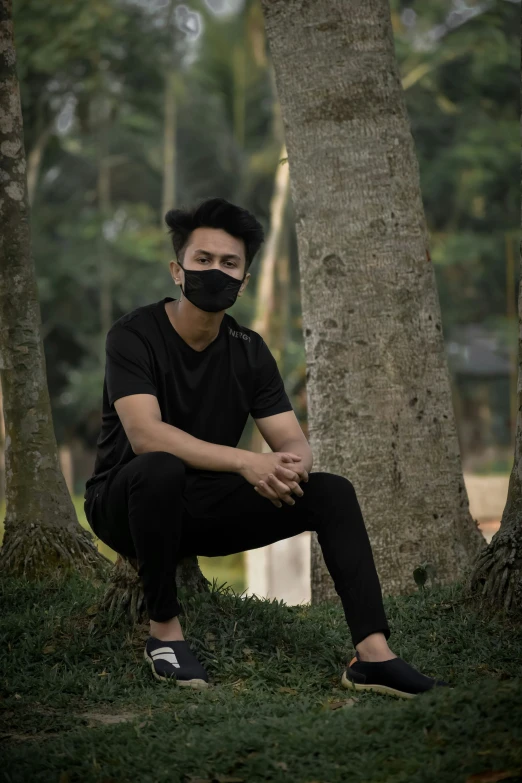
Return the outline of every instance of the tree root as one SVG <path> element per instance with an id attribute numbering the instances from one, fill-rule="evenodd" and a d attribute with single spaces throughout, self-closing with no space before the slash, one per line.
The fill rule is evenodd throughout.
<path id="1" fill-rule="evenodd" d="M 131 626 L 149 621 L 142 584 L 138 572 L 138 564 L 136 560 L 118 555 L 117 559 L 111 572 L 108 587 L 98 606 L 98 612 L 103 614 L 106 621 L 111 625 L 122 620 Z M 210 584 L 202 574 L 198 564 L 197 557 L 191 556 L 180 561 L 177 568 L 176 577 L 176 583 L 183 586 L 184 590 L 190 595 L 203 591 L 208 592 Z"/>
<path id="2" fill-rule="evenodd" d="M 146 620 L 146 608 L 142 585 L 138 573 L 136 560 L 127 559 L 119 555 L 111 572 L 108 587 L 99 604 L 98 611 L 105 614 L 105 618 L 110 625 L 122 619 L 132 625 Z"/>
<path id="3" fill-rule="evenodd" d="M 204 576 L 200 569 L 197 556 L 191 556 L 181 559 L 177 567 L 176 578 L 177 584 L 182 585 L 187 594 L 191 595 L 202 592 L 209 592 L 209 586 L 212 584 Z"/>
<path id="4" fill-rule="evenodd" d="M 469 577 L 466 587 L 468 592 L 479 598 L 484 606 L 488 606 L 492 609 L 503 609 L 505 613 L 522 615 L 522 534 L 518 528 L 513 526 L 500 529 L 486 549 L 481 552 Z"/>
<path id="5" fill-rule="evenodd" d="M 2 573 L 29 579 L 37 579 L 50 576 L 64 576 L 74 571 L 89 577 L 95 576 L 106 577 L 112 564 L 110 560 L 100 553 L 95 545 L 93 535 L 79 525 L 63 526 L 32 525 L 28 530 L 25 526 L 11 535 L 6 532 L 0 554 L 0 569 Z"/>

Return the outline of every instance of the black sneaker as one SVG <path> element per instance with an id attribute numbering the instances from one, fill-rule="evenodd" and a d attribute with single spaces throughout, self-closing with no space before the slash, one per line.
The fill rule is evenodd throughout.
<path id="1" fill-rule="evenodd" d="M 163 641 L 149 636 L 145 644 L 144 657 L 151 665 L 153 676 L 159 680 L 174 679 L 178 685 L 202 689 L 208 687 L 208 674 L 191 650 L 186 640 L 172 641 Z"/>
<path id="2" fill-rule="evenodd" d="M 341 683 L 346 688 L 361 691 L 367 690 L 405 698 L 413 698 L 420 693 L 430 690 L 435 687 L 444 686 L 449 687 L 449 683 L 423 675 L 399 657 L 381 662 L 365 662 L 360 660 L 357 652 L 342 676 Z"/>

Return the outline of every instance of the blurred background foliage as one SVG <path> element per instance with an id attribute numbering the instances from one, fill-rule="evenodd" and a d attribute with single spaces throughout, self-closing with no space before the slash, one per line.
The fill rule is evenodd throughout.
<path id="1" fill-rule="evenodd" d="M 14 0 L 15 31 L 22 96 L 34 256 L 40 298 L 46 363 L 57 439 L 62 446 L 75 443 L 74 493 L 81 494 L 92 469 L 100 423 L 105 335 L 112 322 L 131 309 L 179 292 L 170 279 L 168 263 L 172 255 L 162 218 L 166 209 L 221 195 L 253 211 L 269 233 L 271 197 L 284 137 L 259 0 L 189 0 L 188 5 L 168 0 Z M 517 337 L 515 256 L 519 232 L 519 6 L 514 1 L 464 2 L 446 0 L 391 0 L 395 44 L 417 151 L 458 419 L 474 421 L 494 406 L 494 425 L 482 433 L 482 445 L 506 448 L 488 455 L 509 470 Z M 275 354 L 303 429 L 307 432 L 304 351 L 301 328 L 299 270 L 291 202 L 285 212 L 280 254 L 288 259 L 288 281 L 277 280 L 269 343 Z M 472 338 L 465 329 L 479 325 L 499 363 L 494 373 L 484 374 L 485 359 L 468 362 Z M 229 312 L 242 324 L 253 324 L 260 261 L 256 261 L 246 293 Z M 458 428 L 464 458 L 474 442 L 466 429 Z M 251 421 L 240 446 L 251 438 Z"/>

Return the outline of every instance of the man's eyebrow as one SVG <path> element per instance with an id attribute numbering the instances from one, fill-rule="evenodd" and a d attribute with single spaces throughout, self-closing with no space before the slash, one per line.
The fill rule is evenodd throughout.
<path id="1" fill-rule="evenodd" d="M 240 261 L 241 259 L 240 255 L 234 254 L 224 254 L 219 257 L 226 259 L 224 258 L 234 258 Z M 210 252 L 202 249 L 198 249 L 194 251 L 194 254 L 198 253 L 202 253 L 210 256 L 214 255 Z"/>

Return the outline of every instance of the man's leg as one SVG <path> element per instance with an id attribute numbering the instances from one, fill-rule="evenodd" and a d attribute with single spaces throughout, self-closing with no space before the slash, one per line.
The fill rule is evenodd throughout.
<path id="1" fill-rule="evenodd" d="M 179 458 L 166 452 L 151 452 L 136 457 L 121 469 L 108 486 L 102 489 L 95 512 L 96 535 L 113 549 L 127 557 L 137 558 L 138 570 L 143 586 L 145 599 L 150 620 L 151 636 L 161 640 L 184 640 L 178 617 L 180 608 L 177 598 L 175 577 L 183 522 L 183 494 L 185 483 L 185 465 Z"/>
<path id="2" fill-rule="evenodd" d="M 196 519 L 194 525 L 183 525 L 180 548 L 183 552 L 209 556 L 225 555 L 256 548 L 296 535 L 306 530 L 316 530 L 325 562 L 341 600 L 354 645 L 364 660 L 381 661 L 395 657 L 387 645 L 390 632 L 383 607 L 381 590 L 365 525 L 353 485 L 346 478 L 330 473 L 317 472 L 309 474 L 309 482 L 301 485 L 304 492 L 302 497 L 292 495 L 296 503 L 291 506 L 285 503 L 279 508 L 255 492 L 253 486 L 241 476 L 227 478 L 231 490 L 208 511 L 213 517 Z"/>
<path id="3" fill-rule="evenodd" d="M 136 554 L 151 622 L 151 636 L 146 644 L 145 655 L 158 679 L 176 678 L 180 685 L 206 687 L 209 676 L 184 642 L 172 635 L 182 630 L 172 624 L 180 609 L 177 599 L 175 576 L 177 561 L 186 554 L 223 555 L 263 546 L 306 530 L 316 530 L 326 563 L 342 601 L 346 617 L 357 651 L 365 649 L 369 660 L 352 661 L 343 676 L 343 685 L 360 689 L 373 689 L 409 697 L 443 683 L 424 676 L 392 653 L 383 662 L 383 646 L 390 634 L 383 607 L 381 592 L 366 531 L 353 486 L 346 478 L 326 473 L 311 473 L 302 498 L 296 495 L 294 504 L 277 508 L 267 499 L 257 494 L 249 483 L 239 475 L 224 475 L 222 499 L 214 501 L 211 518 L 193 518 L 185 510 L 185 467 L 181 460 L 165 452 L 155 452 L 136 457 L 103 489 L 94 505 L 95 532 L 110 546 L 128 556 Z M 164 631 L 168 636 L 154 636 Z"/>
<path id="4" fill-rule="evenodd" d="M 391 651 L 387 644 L 390 633 L 383 606 L 381 590 L 368 537 L 354 487 L 347 479 L 331 473 L 311 473 L 302 496 L 295 496 L 293 505 L 284 504 L 279 508 L 253 491 L 253 487 L 240 476 L 227 496 L 212 509 L 218 516 L 209 520 L 198 519 L 195 526 L 184 526 L 181 547 L 202 555 L 222 555 L 259 547 L 306 530 L 316 530 L 325 562 L 341 600 L 357 653 L 343 674 L 341 680 L 343 686 L 356 690 L 371 690 L 405 698 L 411 698 L 436 686 L 446 686 L 445 682 L 423 675 Z"/>

